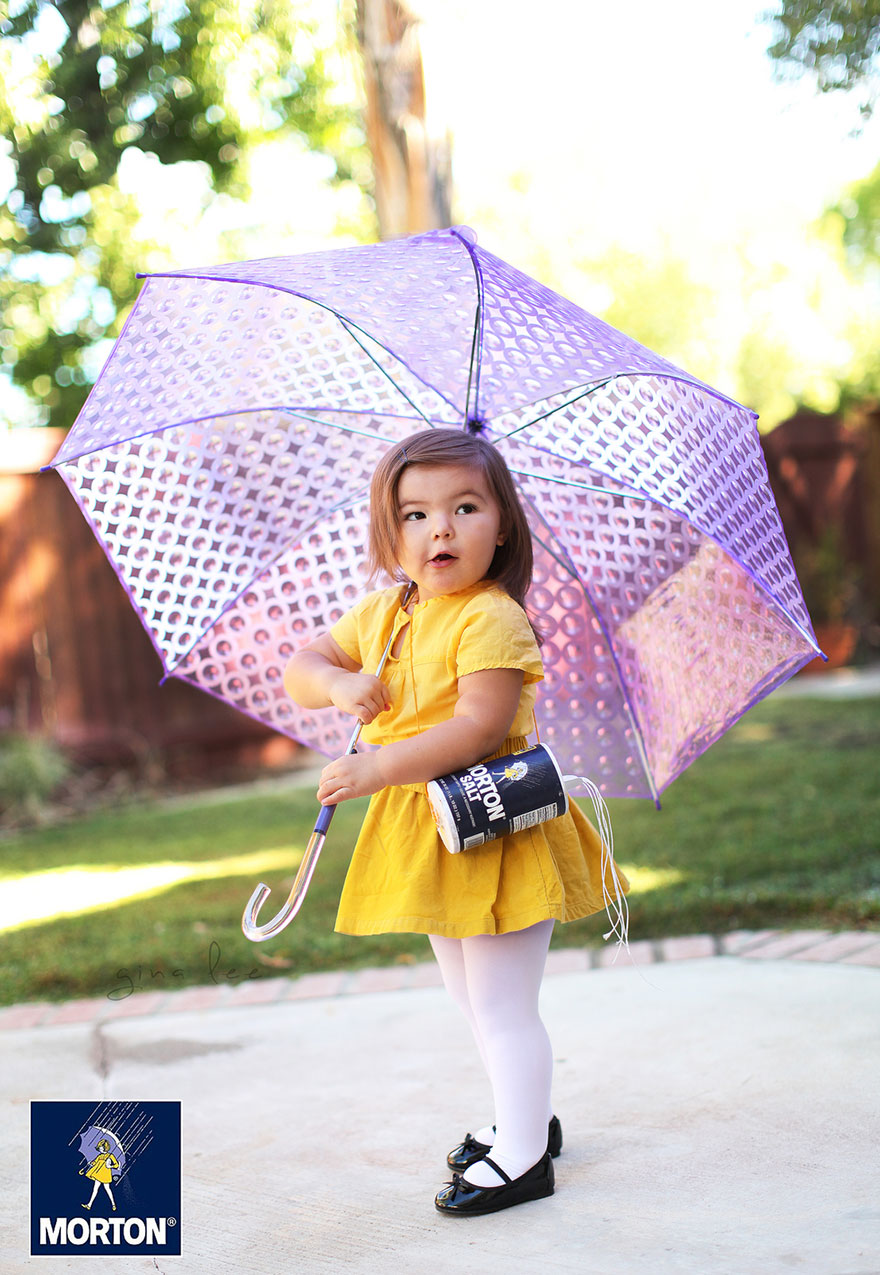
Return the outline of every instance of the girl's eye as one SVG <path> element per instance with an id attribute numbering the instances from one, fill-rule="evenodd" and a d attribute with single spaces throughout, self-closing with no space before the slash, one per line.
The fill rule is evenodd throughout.
<path id="1" fill-rule="evenodd" d="M 457 513 L 461 512 L 468 513 L 476 511 L 476 506 L 472 503 L 466 502 L 460 505 L 456 511 Z"/>
<path id="2" fill-rule="evenodd" d="M 422 519 L 426 516 L 422 511 L 411 511 L 403 516 L 403 521 L 412 521 Z"/>

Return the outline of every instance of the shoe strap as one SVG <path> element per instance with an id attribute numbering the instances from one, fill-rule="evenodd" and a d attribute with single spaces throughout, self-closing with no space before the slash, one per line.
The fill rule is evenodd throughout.
<path id="1" fill-rule="evenodd" d="M 511 1185 L 512 1179 L 487 1155 L 482 1156 L 482 1162 L 490 1166 L 502 1179 L 506 1185 Z"/>

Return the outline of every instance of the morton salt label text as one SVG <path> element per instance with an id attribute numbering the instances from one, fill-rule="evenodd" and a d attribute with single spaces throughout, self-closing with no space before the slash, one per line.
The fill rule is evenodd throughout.
<path id="1" fill-rule="evenodd" d="M 569 806 L 561 772 L 551 752 L 542 744 L 532 748 L 474 765 L 438 778 L 427 785 L 427 795 L 440 838 L 451 853 L 473 849 L 509 833 L 517 833 L 564 814 Z"/>
<path id="2" fill-rule="evenodd" d="M 469 801 L 481 801 L 485 809 L 488 820 L 492 822 L 504 818 L 505 814 L 504 805 L 492 775 L 483 763 L 468 768 L 461 776 L 462 790 Z"/>
<path id="3" fill-rule="evenodd" d="M 180 1205 L 181 1193 L 180 1103 L 176 1102 L 51 1102 L 34 1100 L 31 1104 L 31 1255 L 179 1255 L 181 1251 Z"/>

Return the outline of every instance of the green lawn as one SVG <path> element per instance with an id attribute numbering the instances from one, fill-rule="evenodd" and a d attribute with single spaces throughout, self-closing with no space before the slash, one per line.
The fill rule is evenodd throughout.
<path id="1" fill-rule="evenodd" d="M 309 792 L 229 799 L 220 804 L 171 810 L 138 805 L 8 837 L 0 842 L 0 994 L 3 1003 L 93 995 L 122 999 L 133 991 L 428 958 L 427 939 L 410 935 L 351 938 L 333 933 L 336 900 L 366 802 L 343 805 L 337 814 L 303 910 L 280 938 L 255 946 L 240 934 L 241 911 L 258 879 L 274 887 L 264 910 L 269 917 L 285 898 L 317 809 Z M 865 927 L 880 923 L 880 699 L 835 703 L 816 700 L 772 699 L 756 708 L 666 791 L 659 814 L 649 802 L 611 801 L 617 859 L 632 878 L 631 937 L 636 938 L 772 926 Z M 557 927 L 554 946 L 601 943 L 602 917 Z"/>

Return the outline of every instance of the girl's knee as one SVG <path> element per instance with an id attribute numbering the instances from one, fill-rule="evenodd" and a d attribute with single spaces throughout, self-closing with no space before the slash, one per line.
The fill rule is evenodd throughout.
<path id="1" fill-rule="evenodd" d="M 530 997 L 521 998 L 494 995 L 482 996 L 470 994 L 470 1007 L 483 1035 L 497 1035 L 520 1032 L 525 1029 L 544 1029 L 537 1002 Z"/>

